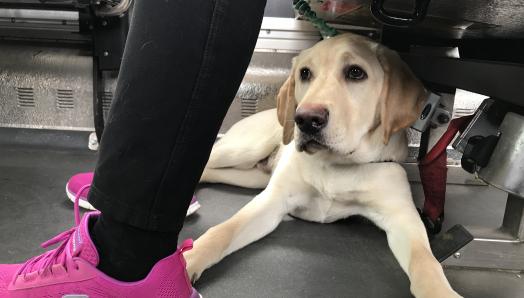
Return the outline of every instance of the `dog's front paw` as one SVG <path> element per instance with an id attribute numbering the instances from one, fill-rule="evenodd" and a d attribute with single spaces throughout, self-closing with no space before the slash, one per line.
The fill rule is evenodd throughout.
<path id="1" fill-rule="evenodd" d="M 426 293 L 422 295 L 414 295 L 418 298 L 464 298 L 452 289 L 437 289 L 439 290 L 434 290 Z"/>
<path id="2" fill-rule="evenodd" d="M 435 296 L 431 296 L 431 297 L 435 297 L 452 298 L 462 298 L 464 297 L 458 294 L 458 293 L 451 289 L 448 291 L 444 291 L 444 293 L 440 293 L 440 294 Z"/>
<path id="3" fill-rule="evenodd" d="M 437 298 L 435 297 L 452 298 L 462 298 L 464 297 L 458 294 L 458 293 L 453 290 L 451 290 L 447 292 L 437 296 L 431 296 Z"/>
<path id="4" fill-rule="evenodd" d="M 450 285 L 446 282 L 441 284 L 434 283 L 429 283 L 429 279 L 427 283 L 423 284 L 423 286 L 419 283 L 417 288 L 412 284 L 410 289 L 413 295 L 417 298 L 462 298 L 462 296 L 455 292 Z"/>
<path id="5" fill-rule="evenodd" d="M 206 269 L 203 260 L 203 258 L 199 256 L 198 252 L 194 249 L 182 253 L 186 261 L 186 270 L 190 279 L 192 283 L 196 282 L 200 277 L 204 270 Z"/>

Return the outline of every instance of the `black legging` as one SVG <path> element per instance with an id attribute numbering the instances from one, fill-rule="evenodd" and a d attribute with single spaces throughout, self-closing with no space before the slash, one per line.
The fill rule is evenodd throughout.
<path id="1" fill-rule="evenodd" d="M 223 119 L 244 75 L 257 39 L 266 0 L 136 0 L 114 100 L 100 146 L 99 158 L 88 199 L 98 209 L 115 220 L 146 230 L 176 232 L 180 230 L 195 187 L 198 182 Z"/>

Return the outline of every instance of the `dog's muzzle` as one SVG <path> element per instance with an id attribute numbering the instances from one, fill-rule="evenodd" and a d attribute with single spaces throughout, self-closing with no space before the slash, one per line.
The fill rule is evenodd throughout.
<path id="1" fill-rule="evenodd" d="M 298 108 L 295 115 L 295 122 L 302 133 L 309 135 L 317 135 L 327 126 L 329 118 L 329 112 L 324 106 L 320 105 L 314 105 L 310 104 Z"/>
<path id="2" fill-rule="evenodd" d="M 305 152 L 309 154 L 313 154 L 321 150 L 323 150 L 328 149 L 327 145 L 323 144 L 325 143 L 319 139 L 303 133 L 300 133 L 300 134 L 296 143 L 296 147 L 297 151 L 301 152 Z"/>

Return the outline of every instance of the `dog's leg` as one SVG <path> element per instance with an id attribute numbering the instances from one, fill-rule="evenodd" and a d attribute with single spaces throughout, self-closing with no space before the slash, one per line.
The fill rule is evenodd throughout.
<path id="1" fill-rule="evenodd" d="M 400 165 L 393 163 L 371 163 L 354 166 L 346 170 L 334 170 L 323 173 L 324 180 L 329 182 L 331 195 L 341 199 L 347 196 L 352 196 L 357 201 L 362 215 L 372 220 L 375 224 L 386 232 L 389 246 L 400 265 L 409 277 L 411 284 L 410 290 L 416 298 L 437 298 L 460 297 L 451 287 L 444 274 L 442 267 L 432 254 L 425 228 L 415 207 L 406 173 Z M 353 181 L 347 177 L 353 177 Z M 355 176 L 356 171 L 359 175 Z"/>
<path id="2" fill-rule="evenodd" d="M 367 202 L 369 214 L 362 214 L 369 218 L 386 232 L 389 246 L 400 265 L 409 277 L 411 284 L 410 288 L 413 295 L 418 298 L 437 298 L 460 297 L 451 287 L 444 274 L 441 264 L 436 260 L 431 251 L 426 231 L 414 204 L 406 172 L 397 164 L 392 164 L 387 166 L 371 165 L 367 168 L 376 168 L 368 173 L 377 179 L 370 184 L 372 190 L 362 199 Z"/>
<path id="3" fill-rule="evenodd" d="M 298 205 L 303 204 L 303 200 L 307 198 L 307 188 L 299 175 L 295 175 L 297 163 L 292 161 L 292 154 L 295 150 L 293 146 L 287 146 L 267 188 L 228 220 L 210 229 L 195 241 L 193 249 L 184 253 L 187 263 L 187 271 L 193 281 L 199 278 L 202 272 L 229 254 L 263 237 L 275 229 L 286 214 L 290 212 Z"/>
<path id="4" fill-rule="evenodd" d="M 194 248 L 184 253 L 187 264 L 187 271 L 192 281 L 197 280 L 203 271 L 216 263 L 229 254 L 263 237 L 275 229 L 287 212 L 285 204 L 285 199 L 279 194 L 266 189 L 245 206 L 241 210 L 228 220 L 218 225 L 211 228 L 194 242 Z"/>
<path id="5" fill-rule="evenodd" d="M 399 205 L 380 208 L 378 214 L 369 217 L 380 227 L 386 232 L 389 246 L 397 260 L 410 279 L 411 285 L 410 289 L 413 295 L 418 298 L 435 298 L 460 297 L 451 287 L 444 274 L 441 264 L 436 260 L 431 251 L 425 228 L 413 204 L 397 204 Z"/>
<path id="6" fill-rule="evenodd" d="M 217 183 L 222 183 L 241 187 L 261 189 L 266 187 L 270 179 L 271 174 L 262 170 L 255 167 L 255 168 L 243 170 L 244 169 L 226 168 L 213 169 L 211 168 L 206 168 L 203 173 L 200 182 Z"/>
<path id="7" fill-rule="evenodd" d="M 267 157 L 280 145 L 282 137 L 282 129 L 278 122 L 275 109 L 258 113 L 243 119 L 231 127 L 227 132 L 213 147 L 206 167 L 207 169 L 218 168 L 226 168 L 249 169 L 255 167 L 257 163 Z"/>
<path id="8" fill-rule="evenodd" d="M 255 167 L 257 163 L 268 157 L 279 145 L 279 142 L 275 143 L 270 140 L 262 138 L 257 141 L 249 140 L 239 136 L 234 142 L 232 137 L 224 137 L 213 146 L 209 159 L 206 165 L 206 169 L 221 168 L 228 168 L 249 169 Z"/>

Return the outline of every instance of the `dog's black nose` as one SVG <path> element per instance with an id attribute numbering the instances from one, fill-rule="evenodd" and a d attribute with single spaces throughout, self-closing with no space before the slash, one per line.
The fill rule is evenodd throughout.
<path id="1" fill-rule="evenodd" d="M 306 105 L 298 108 L 295 115 L 295 121 L 300 130 L 304 133 L 309 134 L 315 134 L 319 132 L 326 126 L 328 122 L 329 112 L 324 106 L 318 105 Z"/>

